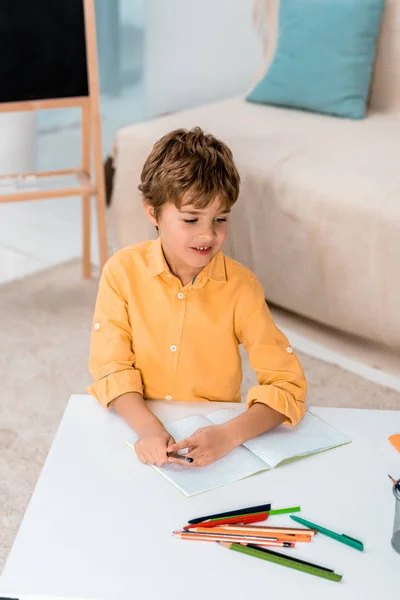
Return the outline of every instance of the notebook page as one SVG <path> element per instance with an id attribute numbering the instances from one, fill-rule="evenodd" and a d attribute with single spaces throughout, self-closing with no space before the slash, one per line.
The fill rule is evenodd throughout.
<path id="1" fill-rule="evenodd" d="M 162 467 L 152 466 L 156 471 L 171 483 L 187 497 L 229 484 L 254 474 L 267 468 L 264 462 L 247 449 L 241 446 L 216 462 L 203 467 L 194 467 L 187 465 L 169 464 Z M 205 417 L 188 417 L 165 427 L 177 442 L 189 436 L 200 427 L 210 425 L 210 421 Z M 125 442 L 133 450 L 137 436 Z"/>
<path id="2" fill-rule="evenodd" d="M 166 430 L 170 433 L 176 442 L 188 437 L 198 429 L 202 427 L 210 426 L 211 424 L 207 417 L 203 416 L 193 416 L 184 418 L 174 423 L 165 426 Z M 138 437 L 134 436 L 125 442 L 133 450 Z"/>
<path id="3" fill-rule="evenodd" d="M 209 465 L 202 467 L 194 467 L 182 466 L 175 464 L 170 464 L 163 467 L 153 467 L 158 472 L 183 493 L 187 497 L 211 490 L 222 486 L 230 484 L 266 469 L 267 465 L 259 458 L 242 446 L 231 451 L 228 455 Z"/>
<path id="4" fill-rule="evenodd" d="M 318 417 L 307 411 L 300 423 L 294 427 L 287 425 L 282 425 L 271 431 L 260 435 L 246 442 L 244 446 L 266 462 L 269 467 L 273 468 L 283 461 L 291 458 L 310 455 L 342 445 L 352 442 L 350 438 L 335 429 Z"/>
<path id="5" fill-rule="evenodd" d="M 193 434 L 196 430 L 200 428 L 205 427 L 212 425 L 212 424 L 206 416 L 191 416 L 179 420 L 175 422 L 165 426 L 165 427 L 176 441 L 179 441 Z"/>

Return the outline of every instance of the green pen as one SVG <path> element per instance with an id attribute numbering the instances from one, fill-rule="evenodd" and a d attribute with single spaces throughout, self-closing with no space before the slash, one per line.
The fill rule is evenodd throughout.
<path id="1" fill-rule="evenodd" d="M 300 506 L 295 506 L 297 507 L 292 507 L 279 509 L 271 510 L 269 511 L 269 515 L 276 515 L 285 514 L 289 513 L 298 512 L 301 510 Z"/>
<path id="2" fill-rule="evenodd" d="M 258 514 L 263 514 L 266 512 L 270 515 L 277 515 L 296 512 L 298 512 L 302 509 L 298 506 L 297 507 L 293 507 L 273 510 L 268 511 L 264 511 L 254 513 L 250 513 L 237 515 L 234 517 L 240 517 L 242 516 L 247 517 L 251 515 L 254 516 Z M 227 518 L 225 517 L 218 517 L 220 518 L 215 518 L 209 519 L 209 521 L 213 521 L 224 520 Z"/>
<path id="3" fill-rule="evenodd" d="M 364 547 L 362 542 L 344 534 L 339 534 L 301 518 L 290 514 L 290 518 L 299 523 L 311 529 L 314 529 L 323 534 L 358 550 L 363 552 Z"/>

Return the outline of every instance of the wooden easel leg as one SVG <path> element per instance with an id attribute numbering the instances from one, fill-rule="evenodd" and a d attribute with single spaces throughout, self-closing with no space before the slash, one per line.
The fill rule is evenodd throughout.
<path id="1" fill-rule="evenodd" d="M 98 236 L 100 260 L 100 268 L 102 269 L 108 258 L 107 235 L 106 200 L 105 195 L 105 183 L 103 165 L 101 131 L 100 107 L 99 102 L 99 82 L 97 58 L 97 49 L 95 15 L 94 0 L 84 0 L 85 27 L 86 33 L 86 45 L 89 91 L 91 129 L 94 164 L 95 183 L 96 191 L 96 204 Z"/>
<path id="2" fill-rule="evenodd" d="M 91 260 L 91 198 L 89 194 L 82 194 L 82 223 L 83 245 L 82 275 L 83 279 L 90 279 L 92 275 Z"/>
<path id="3" fill-rule="evenodd" d="M 92 274 L 91 261 L 91 198 L 90 193 L 84 193 L 82 197 L 82 254 L 83 258 L 82 263 L 82 275 L 84 279 L 90 279 Z M 90 107 L 88 99 L 82 107 L 82 170 L 90 176 L 91 168 L 91 150 L 90 121 Z"/>
<path id="4" fill-rule="evenodd" d="M 105 188 L 105 183 L 101 145 L 100 121 L 93 131 L 93 139 L 94 165 L 96 192 L 96 201 L 97 223 L 100 263 L 100 269 L 102 270 L 108 258 L 107 231 L 106 199 Z"/>

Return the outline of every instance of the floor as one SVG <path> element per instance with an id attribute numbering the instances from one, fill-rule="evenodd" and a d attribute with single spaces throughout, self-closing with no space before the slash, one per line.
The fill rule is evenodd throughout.
<path id="1" fill-rule="evenodd" d="M 0 204 L 0 284 L 14 280 L 48 267 L 64 262 L 81 255 L 81 215 L 80 198 L 61 199 Z M 400 392 L 400 363 L 398 353 L 346 336 L 277 308 L 271 307 L 275 320 L 289 338 L 293 346 L 308 354 L 335 364 L 375 382 Z M 79 119 L 70 118 L 65 127 L 56 126 L 44 128 L 38 137 L 37 170 L 46 170 L 76 166 L 79 162 L 80 142 Z M 105 154 L 111 150 L 115 132 L 127 123 L 142 120 L 144 112 L 144 94 L 142 85 L 138 84 L 127 91 L 130 101 L 126 103 L 126 98 L 112 99 L 102 103 L 103 129 L 103 146 Z M 95 230 L 92 241 L 92 260 L 98 265 L 97 239 Z M 95 214 L 93 209 L 93 221 L 95 224 Z"/>

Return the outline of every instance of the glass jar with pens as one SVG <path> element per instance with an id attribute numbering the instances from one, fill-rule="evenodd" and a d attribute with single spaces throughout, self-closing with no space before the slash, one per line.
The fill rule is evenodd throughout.
<path id="1" fill-rule="evenodd" d="M 400 554 L 400 479 L 396 480 L 389 475 L 390 478 L 393 484 L 393 494 L 395 497 L 395 513 L 393 530 L 393 534 L 391 543 L 394 550 Z"/>

